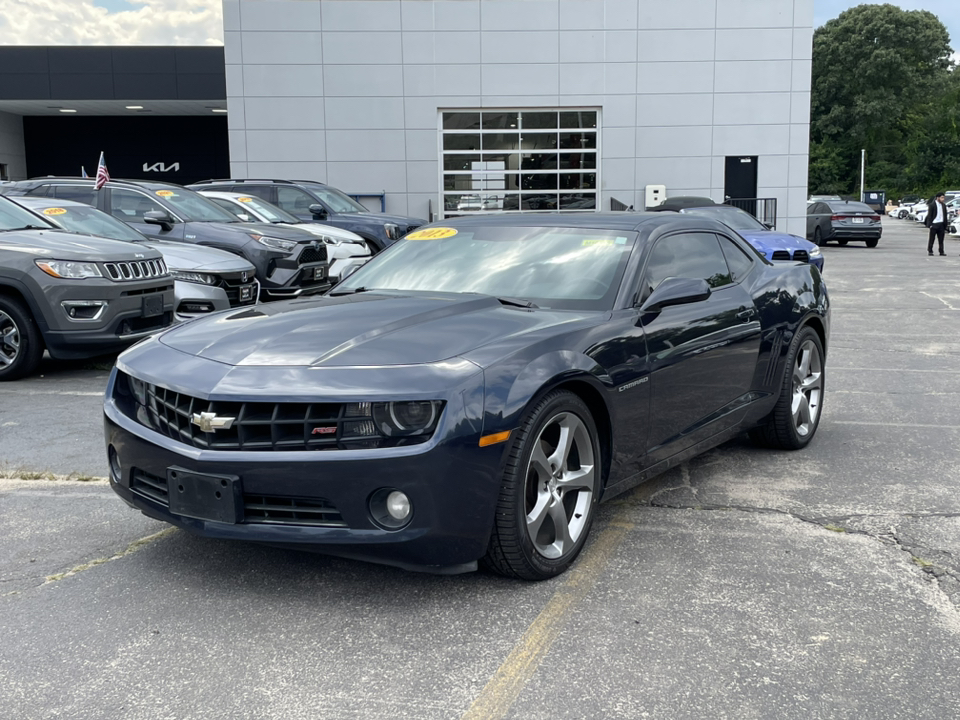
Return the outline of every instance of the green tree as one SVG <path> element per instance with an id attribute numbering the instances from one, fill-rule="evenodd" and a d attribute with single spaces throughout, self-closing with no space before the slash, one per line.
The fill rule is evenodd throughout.
<path id="1" fill-rule="evenodd" d="M 921 151 L 911 147 L 917 128 L 927 122 L 931 111 L 952 81 L 950 35 L 936 16 L 927 11 L 905 11 L 891 4 L 854 6 L 814 31 L 812 74 L 810 191 L 850 193 L 859 186 L 860 149 L 866 149 L 870 163 L 869 184 L 900 193 L 930 173 L 914 167 L 911 156 Z M 924 151 L 934 158 L 943 149 L 941 131 L 931 125 Z"/>

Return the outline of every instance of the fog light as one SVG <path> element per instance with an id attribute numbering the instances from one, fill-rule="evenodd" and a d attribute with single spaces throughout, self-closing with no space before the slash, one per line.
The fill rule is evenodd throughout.
<path id="1" fill-rule="evenodd" d="M 386 504 L 387 512 L 395 519 L 399 521 L 403 521 L 410 515 L 411 509 L 410 501 L 406 495 L 399 491 L 393 491 L 387 497 Z"/>
<path id="2" fill-rule="evenodd" d="M 116 484 L 120 484 L 122 477 L 122 468 L 120 463 L 118 454 L 113 445 L 109 446 L 108 456 L 111 480 Z"/>
<path id="3" fill-rule="evenodd" d="M 369 503 L 370 512 L 373 520 L 376 524 L 385 529 L 396 530 L 406 526 L 412 518 L 413 511 L 411 502 L 408 496 L 399 490 L 387 489 L 379 489 L 371 497 Z"/>

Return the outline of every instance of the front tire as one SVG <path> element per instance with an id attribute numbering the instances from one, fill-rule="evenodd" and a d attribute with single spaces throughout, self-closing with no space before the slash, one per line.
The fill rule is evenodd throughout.
<path id="1" fill-rule="evenodd" d="M 5 296 L 0 296 L 0 381 L 15 380 L 30 374 L 35 371 L 42 357 L 44 346 L 43 340 L 30 312 L 19 300 Z"/>
<path id="2" fill-rule="evenodd" d="M 824 353 L 819 336 L 811 327 L 805 327 L 796 335 L 787 358 L 779 398 L 772 413 L 763 425 L 751 431 L 751 437 L 760 444 L 781 449 L 796 450 L 805 447 L 815 435 L 821 415 L 824 387 Z"/>
<path id="3" fill-rule="evenodd" d="M 822 238 L 822 234 L 819 226 L 815 228 L 813 239 L 813 243 L 819 247 L 821 247 L 825 244 Z"/>
<path id="4" fill-rule="evenodd" d="M 572 564 L 584 546 L 594 517 L 600 490 L 601 454 L 596 426 L 589 409 L 579 397 L 568 391 L 558 390 L 545 395 L 528 413 L 515 436 L 501 483 L 493 531 L 483 564 L 497 573 L 526 580 L 544 580 L 561 574 Z"/>

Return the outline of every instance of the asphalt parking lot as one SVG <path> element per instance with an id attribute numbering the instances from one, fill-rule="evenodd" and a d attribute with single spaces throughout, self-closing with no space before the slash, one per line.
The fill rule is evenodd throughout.
<path id="1" fill-rule="evenodd" d="M 960 417 L 960 241 L 947 239 L 948 257 L 927 257 L 925 230 L 911 222 L 885 218 L 884 236 L 875 250 L 858 243 L 824 248 L 833 315 L 822 423 L 814 443 L 798 454 L 761 450 L 738 438 L 601 507 L 587 550 L 570 573 L 549 582 L 528 585 L 480 573 L 442 578 L 316 555 L 196 538 L 141 516 L 119 501 L 99 477 L 106 474 L 99 405 L 110 363 L 45 363 L 41 376 L 0 387 L 0 502 L 0 718 L 798 718 L 956 718 L 960 699 Z"/>

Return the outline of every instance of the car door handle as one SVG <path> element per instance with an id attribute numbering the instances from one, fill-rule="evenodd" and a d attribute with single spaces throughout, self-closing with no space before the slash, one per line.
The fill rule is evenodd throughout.
<path id="1" fill-rule="evenodd" d="M 743 309 L 735 315 L 740 320 L 745 321 L 751 319 L 755 314 L 755 310 L 751 309 Z"/>

